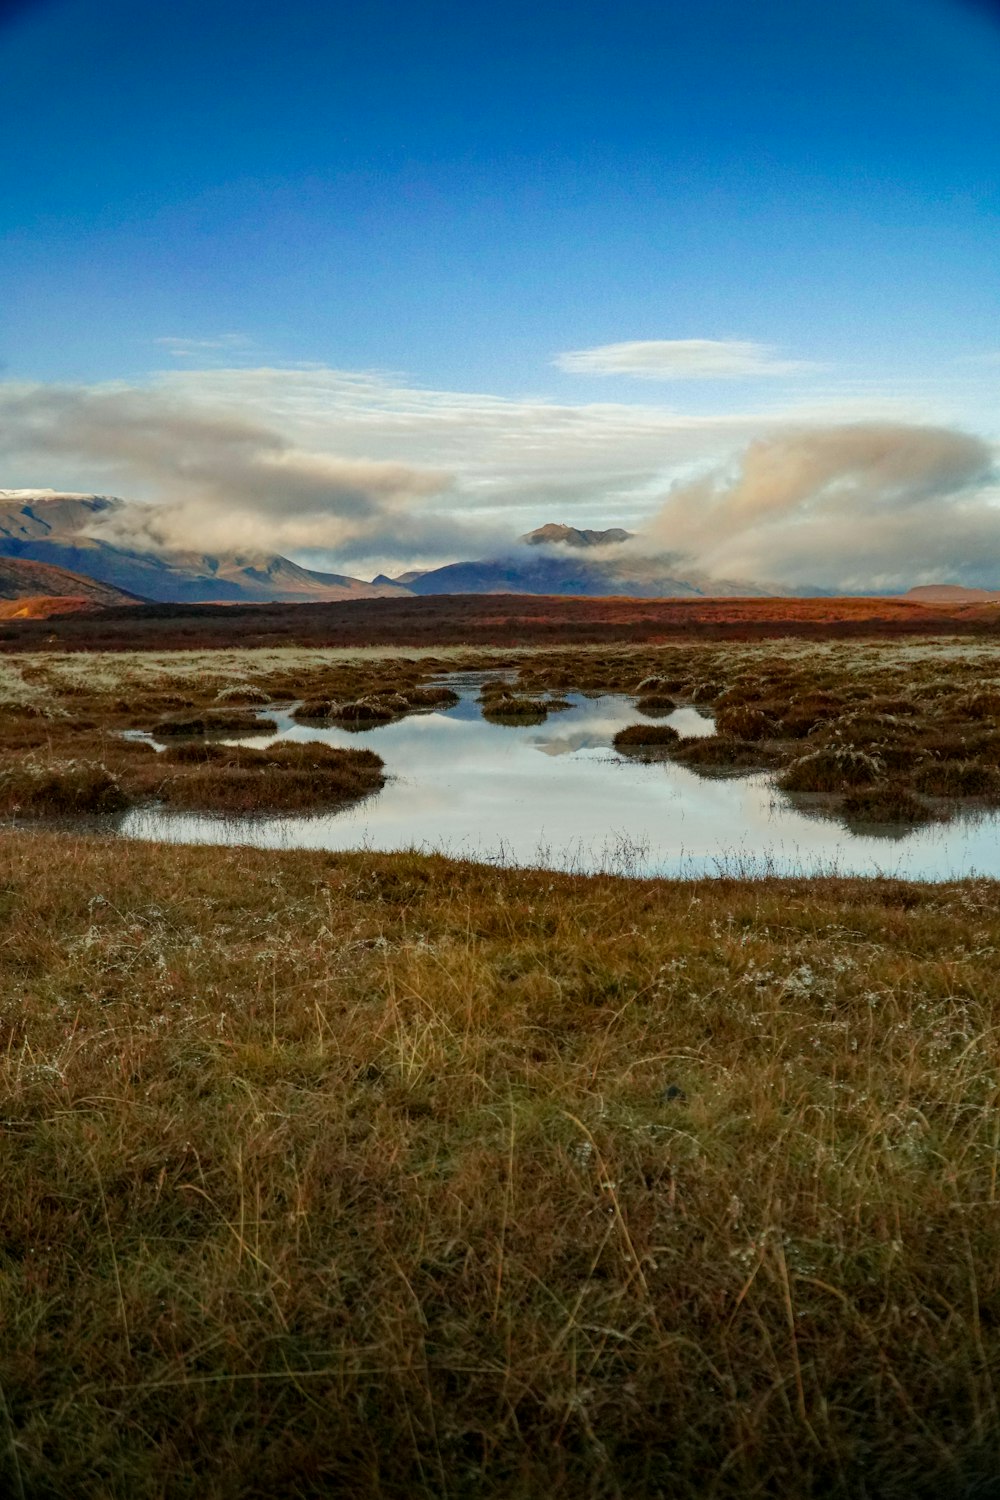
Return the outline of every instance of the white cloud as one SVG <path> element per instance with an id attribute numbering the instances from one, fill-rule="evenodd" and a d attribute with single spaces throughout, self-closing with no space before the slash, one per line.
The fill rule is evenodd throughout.
<path id="1" fill-rule="evenodd" d="M 823 368 L 810 362 L 780 358 L 770 346 L 746 341 L 694 339 L 690 340 L 651 340 L 629 341 L 561 353 L 552 362 L 565 373 L 593 375 L 621 375 L 653 380 L 700 380 L 801 375 Z"/>
<path id="2" fill-rule="evenodd" d="M 444 470 L 314 451 L 297 444 L 277 425 L 231 409 L 200 406 L 170 391 L 122 386 L 77 387 L 8 384 L 0 387 L 0 451 L 13 461 L 50 469 L 58 465 L 100 481 L 93 488 L 132 496 L 138 487 L 152 503 L 130 505 L 98 523 L 101 535 L 120 544 L 167 550 L 257 551 L 327 549 L 347 557 L 392 546 L 411 556 L 437 555 L 455 527 L 428 507 L 448 489 L 451 476 Z"/>
<path id="3" fill-rule="evenodd" d="M 977 436 L 947 428 L 887 423 L 854 424 L 774 434 L 751 443 L 735 462 L 671 487 L 659 512 L 632 546 L 644 553 L 672 550 L 712 576 L 815 585 L 852 592 L 904 589 L 917 583 L 945 581 L 992 587 L 1000 586 L 1000 479 L 995 448 Z"/>
<path id="4" fill-rule="evenodd" d="M 497 553 L 516 535 L 546 521 L 646 530 L 633 547 L 647 557 L 683 552 L 691 568 L 714 576 L 859 589 L 943 578 L 1000 582 L 998 512 L 994 507 L 993 450 L 985 440 L 931 418 L 925 407 L 866 392 L 705 415 L 685 414 L 654 403 L 567 403 L 410 387 L 401 378 L 373 372 L 232 367 L 172 371 L 143 386 L 60 387 L 0 385 L 0 479 L 9 484 L 122 494 L 140 501 L 123 520 L 137 544 L 205 550 L 255 550 L 307 554 L 312 565 L 365 574 Z"/>

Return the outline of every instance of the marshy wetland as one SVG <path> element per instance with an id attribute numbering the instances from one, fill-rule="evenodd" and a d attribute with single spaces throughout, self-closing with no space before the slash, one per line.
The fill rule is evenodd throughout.
<path id="1" fill-rule="evenodd" d="M 127 837 L 198 843 L 249 843 L 267 847 L 415 849 L 527 866 L 677 876 L 729 873 L 896 875 L 927 880 L 1000 872 L 1000 678 L 993 673 L 993 647 L 944 642 L 608 650 L 422 653 L 282 652 L 190 656 L 9 659 L 0 765 L 0 811 L 16 819 L 91 815 Z"/>
<path id="2" fill-rule="evenodd" d="M 1000 1469 L 1000 905 L 995 881 L 797 878 L 630 879 L 363 849 L 202 847 L 106 836 L 101 820 L 203 819 L 207 828 L 344 825 L 420 799 L 401 752 L 427 742 L 452 791 L 432 809 L 439 833 L 474 779 L 476 735 L 547 782 L 535 846 L 556 828 L 560 779 L 573 777 L 578 810 L 591 774 L 652 814 L 675 775 L 735 830 L 732 798 L 754 793 L 833 839 L 872 839 L 886 868 L 909 842 L 991 829 L 999 792 L 1000 656 L 992 646 L 943 639 L 582 650 L 273 651 L 0 657 L 0 1426 L 0 1485 L 23 1496 L 265 1495 L 659 1497 L 989 1497 Z M 513 838 L 510 785 L 495 760 L 478 777 L 481 808 L 495 798 Z M 427 699 L 452 681 L 459 701 Z"/>

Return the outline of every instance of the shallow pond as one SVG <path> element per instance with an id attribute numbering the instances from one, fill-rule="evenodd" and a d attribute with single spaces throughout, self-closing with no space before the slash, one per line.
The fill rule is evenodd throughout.
<path id="1" fill-rule="evenodd" d="M 232 819 L 146 808 L 130 811 L 118 823 L 122 836 L 146 840 L 284 848 L 401 850 L 411 848 L 500 863 L 578 871 L 670 876 L 784 874 L 894 875 L 918 879 L 944 879 L 970 874 L 1000 876 L 1000 818 L 996 815 L 959 818 L 952 823 L 854 833 L 830 817 L 808 815 L 791 805 L 766 775 L 704 777 L 668 760 L 645 762 L 621 756 L 610 747 L 615 731 L 640 719 L 629 697 L 570 695 L 571 708 L 550 715 L 543 725 L 508 726 L 486 723 L 476 702 L 480 678 L 448 679 L 462 700 L 450 710 L 418 714 L 362 733 L 297 724 L 289 712 L 264 710 L 279 726 L 277 735 L 228 742 L 262 745 L 278 738 L 370 747 L 383 757 L 389 779 L 381 793 L 333 814 Z M 665 720 L 683 735 L 713 733 L 712 721 L 692 708 L 681 708 Z"/>

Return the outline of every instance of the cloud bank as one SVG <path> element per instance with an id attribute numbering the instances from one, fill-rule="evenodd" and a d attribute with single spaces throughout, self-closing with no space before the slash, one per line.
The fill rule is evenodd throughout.
<path id="1" fill-rule="evenodd" d="M 519 534 L 549 520 L 601 528 L 618 524 L 641 533 L 616 558 L 715 578 L 864 592 L 938 581 L 1000 587 L 1000 498 L 995 447 L 982 437 L 940 424 L 900 417 L 895 403 L 864 401 L 865 421 L 848 404 L 690 415 L 650 403 L 562 403 L 409 387 L 394 377 L 368 372 L 263 368 L 177 371 L 143 386 L 0 385 L 0 480 L 4 485 L 116 493 L 141 501 L 107 523 L 106 539 L 153 550 L 282 552 L 324 569 L 364 574 L 502 554 Z"/>
<path id="2" fill-rule="evenodd" d="M 752 442 L 736 461 L 692 481 L 676 483 L 635 546 L 647 553 L 666 548 L 687 558 L 710 575 L 820 586 L 852 592 L 904 589 L 922 582 L 950 581 L 989 587 L 1000 586 L 1000 479 L 995 448 L 977 436 L 945 428 L 873 423 L 780 434 Z"/>
<path id="3" fill-rule="evenodd" d="M 607 376 L 616 375 L 652 380 L 703 380 L 754 377 L 792 376 L 817 371 L 821 366 L 805 361 L 783 359 L 769 346 L 753 342 L 696 339 L 631 341 L 560 353 L 552 362 L 565 373 Z"/>
<path id="4" fill-rule="evenodd" d="M 454 542 L 455 522 L 426 508 L 426 501 L 443 496 L 452 479 L 447 471 L 388 461 L 354 459 L 303 449 L 271 425 L 228 409 L 210 409 L 163 390 L 21 386 L 0 386 L 0 453 L 51 467 L 55 459 L 68 462 L 79 474 L 100 476 L 99 488 L 128 492 L 137 485 L 151 495 L 153 503 L 131 506 L 95 522 L 95 534 L 118 544 L 155 550 L 272 551 L 319 549 L 348 558 L 390 548 L 414 557 L 433 555 Z"/>

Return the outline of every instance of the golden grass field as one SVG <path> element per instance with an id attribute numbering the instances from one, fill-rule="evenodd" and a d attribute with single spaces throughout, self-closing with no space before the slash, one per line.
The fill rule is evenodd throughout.
<path id="1" fill-rule="evenodd" d="M 415 855 L 279 853 L 132 844 L 7 820 L 0 827 L 0 1490 L 18 1497 L 341 1496 L 401 1497 L 993 1497 L 1000 1472 L 1000 986 L 1000 905 L 993 881 L 921 886 L 879 881 L 636 881 L 490 868 Z M 524 696 L 662 682 L 657 691 L 766 716 L 769 735 L 733 741 L 771 755 L 778 775 L 813 750 L 788 732 L 793 709 L 826 694 L 814 733 L 868 721 L 865 751 L 885 768 L 893 746 L 920 767 L 942 763 L 941 737 L 964 742 L 955 763 L 989 768 L 998 661 L 993 647 L 931 641 L 506 653 L 269 652 L 0 658 L 0 754 L 6 773 L 33 756 L 102 765 L 134 796 L 152 793 L 119 755 L 115 729 L 231 700 L 249 685 L 272 698 L 395 692 L 450 666 L 504 664 Z"/>

